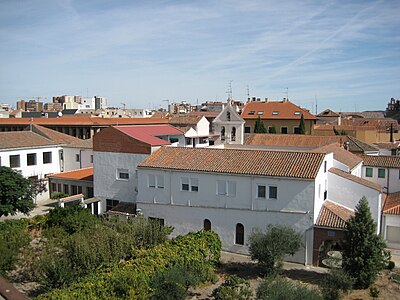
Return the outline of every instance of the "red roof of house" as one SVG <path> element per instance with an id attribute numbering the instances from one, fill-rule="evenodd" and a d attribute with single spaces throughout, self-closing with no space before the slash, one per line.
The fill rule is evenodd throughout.
<path id="1" fill-rule="evenodd" d="M 339 146 L 339 144 L 329 144 L 313 150 L 313 151 L 318 152 L 329 153 L 333 153 L 333 155 L 334 159 L 344 164 L 350 168 L 350 170 L 351 170 L 360 164 L 363 160 L 358 156 L 350 152 Z"/>
<path id="2" fill-rule="evenodd" d="M 164 125 L 146 125 L 142 126 L 138 125 L 130 126 L 115 126 L 114 128 L 128 135 L 129 136 L 153 146 L 168 145 L 170 144 L 170 142 L 157 137 L 161 136 L 172 135 L 182 135 L 183 132 L 168 124 Z"/>
<path id="3" fill-rule="evenodd" d="M 400 156 L 388 156 L 378 155 L 380 156 L 372 155 L 362 155 L 361 157 L 364 161 L 363 165 L 366 166 L 373 167 L 394 168 L 400 168 Z"/>
<path id="4" fill-rule="evenodd" d="M 384 205 L 383 209 L 383 213 L 385 214 L 400 215 L 400 192 L 395 192 L 397 193 L 392 193 L 387 195 Z"/>
<path id="5" fill-rule="evenodd" d="M 138 167 L 169 169 L 189 171 L 251 175 L 282 177 L 291 178 L 314 179 L 316 176 L 325 157 L 323 153 L 298 152 L 280 151 L 247 150 L 229 149 L 201 148 L 168 147 L 163 147 L 141 162 Z"/>
<path id="6" fill-rule="evenodd" d="M 315 225 L 317 226 L 333 228 L 344 228 L 347 220 L 355 213 L 353 211 L 332 201 L 326 200 L 323 205 L 321 209 L 317 220 Z"/>
<path id="7" fill-rule="evenodd" d="M 316 120 L 317 118 L 306 110 L 296 105 L 289 101 L 276 101 L 274 102 L 250 102 L 246 104 L 241 115 L 242 119 L 257 119 L 259 115 L 261 119 L 291 119 L 300 120 L 302 113 L 305 120 Z"/>
<path id="8" fill-rule="evenodd" d="M 50 178 L 65 179 L 80 180 L 89 181 L 93 181 L 93 167 L 88 167 L 90 168 L 85 168 L 81 169 L 73 170 L 61 173 L 57 173 L 49 175 L 47 176 Z"/>

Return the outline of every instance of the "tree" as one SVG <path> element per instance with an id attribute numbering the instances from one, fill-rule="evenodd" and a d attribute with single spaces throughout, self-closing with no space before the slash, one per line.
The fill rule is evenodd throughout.
<path id="1" fill-rule="evenodd" d="M 38 192 L 34 183 L 30 179 L 23 177 L 21 173 L 10 168 L 2 166 L 0 169 L 0 217 L 3 216 L 14 215 L 18 212 L 23 212 L 21 213 L 27 214 L 32 211 L 35 206 L 34 201 L 33 201 Z"/>
<path id="2" fill-rule="evenodd" d="M 304 118 L 303 114 L 301 114 L 301 116 L 299 128 L 299 134 L 305 134 L 306 132 L 306 130 Z"/>
<path id="3" fill-rule="evenodd" d="M 343 244 L 343 268 L 351 277 L 355 278 L 355 287 L 364 289 L 370 286 L 375 280 L 379 272 L 386 267 L 390 258 L 389 254 L 385 249 L 386 245 L 382 238 L 376 234 L 376 224 L 372 218 L 367 199 L 362 197 L 356 207 L 355 214 L 346 222 L 345 233 Z"/>
<path id="4" fill-rule="evenodd" d="M 264 125 L 264 124 L 261 119 L 259 115 L 257 119 L 258 120 L 256 120 L 254 132 L 257 133 L 266 133 L 267 131 Z"/>
<path id="5" fill-rule="evenodd" d="M 276 128 L 273 124 L 270 128 L 269 126 L 268 133 L 272 134 L 276 134 Z"/>
<path id="6" fill-rule="evenodd" d="M 287 255 L 294 255 L 302 245 L 302 236 L 290 227 L 279 225 L 274 226 L 270 225 L 267 228 L 266 232 L 261 232 L 260 230 L 256 230 L 250 235 L 249 240 L 250 243 L 249 250 L 252 259 L 258 260 L 260 265 L 265 268 L 267 275 L 273 274 L 280 270 L 284 256 Z"/>

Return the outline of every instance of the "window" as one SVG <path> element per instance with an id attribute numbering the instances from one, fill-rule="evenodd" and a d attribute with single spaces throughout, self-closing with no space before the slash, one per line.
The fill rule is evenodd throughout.
<path id="1" fill-rule="evenodd" d="M 206 219 L 205 219 L 203 223 L 203 227 L 204 231 L 211 231 L 211 224 L 210 220 Z"/>
<path id="2" fill-rule="evenodd" d="M 225 139 L 225 128 L 223 125 L 221 128 L 221 140 L 224 141 Z"/>
<path id="3" fill-rule="evenodd" d="M 62 186 L 59 182 L 59 184 L 57 184 L 57 188 L 58 192 L 62 192 Z"/>
<path id="4" fill-rule="evenodd" d="M 192 139 L 190 138 L 186 138 L 186 145 L 191 145 L 192 143 Z"/>
<path id="5" fill-rule="evenodd" d="M 189 191 L 189 178 L 185 177 L 184 177 L 182 178 L 181 179 L 181 190 L 184 191 Z"/>
<path id="6" fill-rule="evenodd" d="M 164 176 L 162 175 L 158 175 L 156 176 L 157 188 L 164 188 Z"/>
<path id="7" fill-rule="evenodd" d="M 148 187 L 155 188 L 156 186 L 156 182 L 155 175 L 149 174 L 148 177 Z"/>
<path id="8" fill-rule="evenodd" d="M 257 115 L 262 116 L 263 115 L 263 111 L 259 111 L 258 110 Z"/>
<path id="9" fill-rule="evenodd" d="M 179 142 L 179 139 L 175 137 L 170 137 L 169 139 L 170 143 L 175 143 Z"/>
<path id="10" fill-rule="evenodd" d="M 0 167 L 1 165 L 1 156 L 0 158 Z"/>
<path id="11" fill-rule="evenodd" d="M 129 180 L 129 170 L 127 169 L 117 169 L 117 180 Z"/>
<path id="12" fill-rule="evenodd" d="M 279 112 L 278 111 L 274 111 L 273 110 L 272 115 L 279 115 Z"/>
<path id="13" fill-rule="evenodd" d="M 336 234 L 335 231 L 330 230 L 329 229 L 327 233 L 328 237 L 335 237 Z"/>
<path id="14" fill-rule="evenodd" d="M 71 185 L 71 191 L 72 195 L 77 195 L 78 194 L 77 190 L 77 186 L 75 185 Z"/>
<path id="15" fill-rule="evenodd" d="M 236 226 L 235 243 L 236 244 L 240 245 L 244 245 L 244 227 L 241 223 L 237 223 Z"/>
<path id="16" fill-rule="evenodd" d="M 275 186 L 269 186 L 269 199 L 277 199 L 277 187 Z"/>
<path id="17" fill-rule="evenodd" d="M 224 195 L 232 197 L 235 197 L 236 195 L 236 182 L 233 181 L 217 180 L 217 195 Z"/>
<path id="18" fill-rule="evenodd" d="M 301 115 L 301 112 L 300 111 L 296 111 L 295 110 L 294 115 Z"/>
<path id="19" fill-rule="evenodd" d="M 65 194 L 69 194 L 69 188 L 68 184 L 64 184 L 63 187 L 63 191 Z"/>
<path id="20" fill-rule="evenodd" d="M 51 183 L 51 191 L 53 192 L 57 192 L 57 187 L 56 183 Z"/>
<path id="21" fill-rule="evenodd" d="M 236 140 L 236 129 L 237 128 L 233 127 L 231 133 L 231 140 L 234 141 Z"/>
<path id="22" fill-rule="evenodd" d="M 293 130 L 294 134 L 300 134 L 300 127 L 294 127 Z"/>
<path id="23" fill-rule="evenodd" d="M 52 163 L 52 152 L 43 152 L 43 164 L 45 164 Z"/>
<path id="24" fill-rule="evenodd" d="M 379 168 L 378 169 L 378 178 L 385 178 L 385 169 Z"/>
<path id="25" fill-rule="evenodd" d="M 206 137 L 200 137 L 199 140 L 199 144 L 206 144 L 208 142 L 208 138 Z"/>
<path id="26" fill-rule="evenodd" d="M 15 168 L 20 167 L 20 155 L 10 155 L 9 160 L 10 158 L 10 168 Z"/>
<path id="27" fill-rule="evenodd" d="M 194 192 L 198 192 L 198 179 L 196 178 L 190 178 L 191 191 Z"/>
<path id="28" fill-rule="evenodd" d="M 371 168 L 367 167 L 365 171 L 365 176 L 368 177 L 373 177 L 373 168 Z"/>
<path id="29" fill-rule="evenodd" d="M 266 198 L 266 186 L 264 185 L 258 185 L 257 188 L 257 197 L 260 198 Z"/>
<path id="30" fill-rule="evenodd" d="M 324 192 L 324 200 L 328 199 L 327 198 L 327 194 L 328 192 L 326 189 Z"/>
<path id="31" fill-rule="evenodd" d="M 80 162 L 80 154 L 76 154 L 75 156 L 75 160 L 76 162 Z"/>
<path id="32" fill-rule="evenodd" d="M 327 161 L 324 161 L 324 173 L 328 172 L 327 171 Z"/>
<path id="33" fill-rule="evenodd" d="M 244 129 L 244 133 L 251 133 L 251 127 L 249 126 L 245 126 Z"/>
<path id="34" fill-rule="evenodd" d="M 27 164 L 28 166 L 35 165 L 37 164 L 36 157 L 36 153 L 31 153 L 27 154 Z"/>
<path id="35" fill-rule="evenodd" d="M 288 132 L 288 128 L 286 126 L 282 126 L 281 129 L 281 134 L 287 134 Z"/>
<path id="36" fill-rule="evenodd" d="M 82 192 L 82 186 L 78 186 L 78 194 L 81 194 Z"/>
<path id="37" fill-rule="evenodd" d="M 227 121 L 231 121 L 231 115 L 229 111 L 227 113 Z"/>
<path id="38" fill-rule="evenodd" d="M 90 163 L 93 163 L 93 155 L 91 155 L 90 158 Z"/>
<path id="39" fill-rule="evenodd" d="M 255 111 L 251 111 L 247 114 L 250 115 L 254 115 L 255 113 Z"/>
<path id="40" fill-rule="evenodd" d="M 163 227 L 165 223 L 164 219 L 160 218 L 150 217 L 148 219 L 157 224 L 161 227 Z"/>
<path id="41" fill-rule="evenodd" d="M 87 187 L 86 190 L 86 197 L 88 198 L 92 198 L 94 196 L 94 192 L 93 187 Z"/>
<path id="42" fill-rule="evenodd" d="M 119 200 L 107 199 L 106 200 L 106 211 L 110 210 L 111 209 L 119 204 Z"/>

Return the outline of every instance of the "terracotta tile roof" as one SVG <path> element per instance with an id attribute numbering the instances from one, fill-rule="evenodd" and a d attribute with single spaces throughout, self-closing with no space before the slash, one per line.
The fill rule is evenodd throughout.
<path id="1" fill-rule="evenodd" d="M 400 215 L 400 192 L 395 192 L 397 193 L 392 193 L 387 195 L 384 205 L 383 209 L 383 213 L 385 214 Z"/>
<path id="2" fill-rule="evenodd" d="M 365 186 L 378 191 L 381 192 L 382 192 L 382 187 L 378 184 L 367 180 L 360 177 L 355 176 L 349 173 L 343 171 L 339 169 L 333 167 L 329 169 L 329 172 L 339 176 L 347 179 L 358 184 Z"/>
<path id="3" fill-rule="evenodd" d="M 138 167 L 169 169 L 190 171 L 220 173 L 263 176 L 286 177 L 308 179 L 314 179 L 316 176 L 325 157 L 324 153 L 298 152 L 276 151 L 250 150 L 226 149 L 194 148 L 172 147 L 163 147 L 142 162 Z"/>
<path id="4" fill-rule="evenodd" d="M 197 125 L 197 123 L 201 120 L 203 116 L 185 115 L 172 115 L 172 116 L 169 120 L 169 122 L 170 124 L 175 126 L 176 125 Z"/>
<path id="5" fill-rule="evenodd" d="M 342 229 L 345 228 L 346 221 L 352 216 L 354 215 L 354 212 L 351 210 L 334 202 L 326 200 L 323 205 L 321 209 L 317 220 L 315 225 L 318 226 L 332 228 L 338 228 Z"/>
<path id="6" fill-rule="evenodd" d="M 261 119 L 291 119 L 300 120 L 302 113 L 305 120 L 316 120 L 317 118 L 306 110 L 296 105 L 289 101 L 277 101 L 273 102 L 250 102 L 246 104 L 241 115 L 242 119 L 258 119 L 258 112 L 262 112 Z M 278 114 L 274 114 L 275 111 Z"/>
<path id="7" fill-rule="evenodd" d="M 341 131 L 343 130 L 347 132 L 352 131 L 364 131 L 369 130 L 374 131 L 377 129 L 373 126 L 363 125 L 364 126 L 356 125 L 341 125 L 323 124 L 317 124 L 319 125 L 314 125 L 314 131 L 332 131 L 332 134 L 334 134 L 334 127 L 337 131 Z"/>
<path id="8" fill-rule="evenodd" d="M 93 148 L 92 144 L 92 140 L 83 140 L 51 129 L 35 124 L 31 125 L 33 126 L 26 126 L 28 127 L 24 130 L 30 130 L 32 127 L 32 131 L 41 135 L 59 144 L 63 144 L 68 145 L 71 147 L 80 148 Z"/>
<path id="9" fill-rule="evenodd" d="M 327 109 L 317 115 L 317 117 L 339 117 L 339 114 L 329 109 Z"/>
<path id="10" fill-rule="evenodd" d="M 170 144 L 170 142 L 157 137 L 159 136 L 176 135 L 182 135 L 183 133 L 182 131 L 168 124 L 164 125 L 148 125 L 142 126 L 138 125 L 134 126 L 115 126 L 114 128 L 128 135 L 129 136 L 153 146 L 168 145 Z"/>
<path id="11" fill-rule="evenodd" d="M 93 167 L 89 167 L 89 168 L 78 169 L 60 173 L 55 173 L 47 176 L 50 178 L 63 179 L 81 180 L 88 181 L 93 181 Z"/>
<path id="12" fill-rule="evenodd" d="M 334 143 L 338 143 L 342 144 L 349 139 L 345 136 L 313 136 L 309 135 L 289 134 L 258 134 L 253 133 L 249 134 L 245 134 L 244 145 L 254 145 L 275 146 L 296 147 L 315 148 L 323 146 Z"/>
<path id="13" fill-rule="evenodd" d="M 0 118 L 0 125 L 29 125 L 32 121 L 32 124 L 45 125 L 43 126 L 51 125 L 55 125 L 59 126 L 66 125 L 73 125 L 100 126 L 125 125 L 133 125 L 156 124 L 167 124 L 169 120 L 162 118 L 111 118 L 89 117 L 63 117 L 59 118 Z"/>
<path id="14" fill-rule="evenodd" d="M 396 120 L 388 118 L 378 119 L 368 119 L 363 118 L 359 119 L 342 119 L 342 126 L 349 126 L 372 127 L 376 130 L 383 131 L 387 131 L 390 127 L 392 125 L 394 130 L 398 130 L 399 129 L 399 125 Z"/>
<path id="15" fill-rule="evenodd" d="M 203 112 L 192 112 L 188 113 L 189 116 L 193 116 L 191 115 L 198 116 L 205 116 L 207 118 L 214 118 L 218 116 L 220 112 L 205 111 Z"/>
<path id="16" fill-rule="evenodd" d="M 400 142 L 398 141 L 396 142 L 388 142 L 374 143 L 374 145 L 381 149 L 386 149 L 393 150 L 399 148 L 400 148 Z"/>
<path id="17" fill-rule="evenodd" d="M 370 144 L 364 142 L 356 138 L 351 136 L 347 136 L 347 137 L 349 144 L 349 150 L 352 152 L 363 152 L 361 153 L 370 152 L 378 152 L 379 150 L 378 148 Z"/>
<path id="18" fill-rule="evenodd" d="M 4 149 L 27 148 L 38 147 L 49 146 L 56 146 L 59 144 L 51 140 L 36 133 L 29 131 L 11 131 L 7 132 L 0 132 L 0 149 Z"/>
<path id="19" fill-rule="evenodd" d="M 329 153 L 333 153 L 334 159 L 344 164 L 350 168 L 350 170 L 351 170 L 360 164 L 363 160 L 358 156 L 350 152 L 339 146 L 339 144 L 329 144 L 331 145 L 326 145 L 321 147 L 314 150 L 312 151 L 318 152 Z"/>
<path id="20" fill-rule="evenodd" d="M 372 155 L 362 155 L 361 157 L 364 161 L 363 165 L 365 166 L 374 167 L 395 168 L 400 168 L 400 156 L 386 156 L 378 155 L 380 156 Z"/>

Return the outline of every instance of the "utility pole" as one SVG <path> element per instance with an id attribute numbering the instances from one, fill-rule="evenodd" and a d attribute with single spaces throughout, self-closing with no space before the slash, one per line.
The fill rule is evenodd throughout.
<path id="1" fill-rule="evenodd" d="M 229 83 L 227 93 L 228 95 L 228 99 L 232 99 L 232 84 L 233 80 L 229 80 Z"/>

